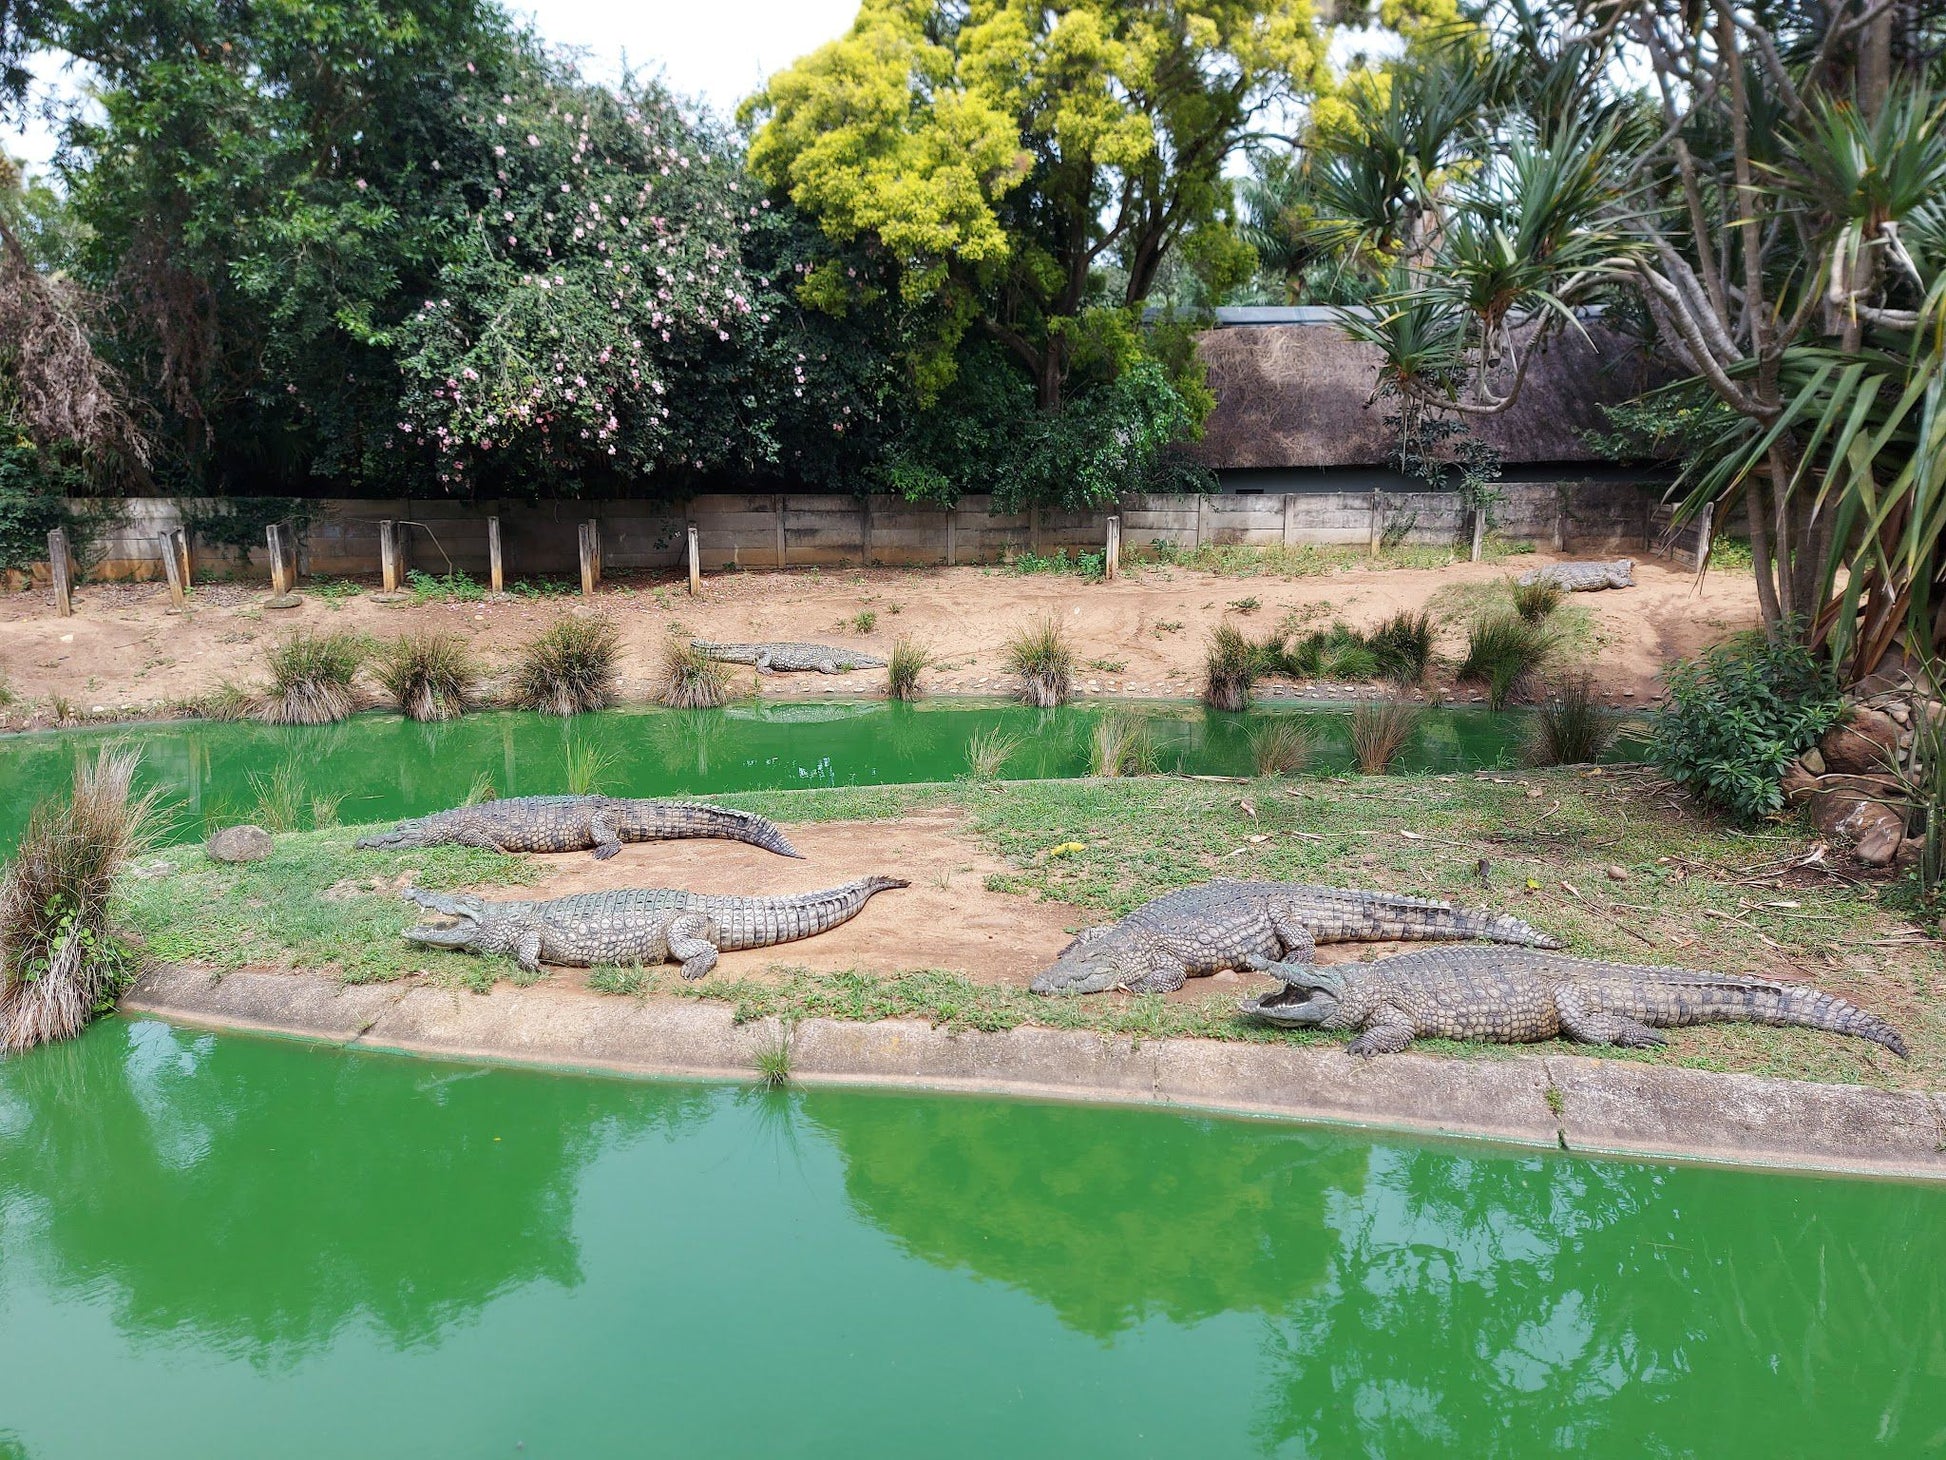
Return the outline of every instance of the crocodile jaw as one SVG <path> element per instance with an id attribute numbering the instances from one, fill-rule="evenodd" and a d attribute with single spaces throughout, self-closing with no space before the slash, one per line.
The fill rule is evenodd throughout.
<path id="1" fill-rule="evenodd" d="M 1119 987 L 1140 973 L 1140 963 L 1118 939 L 1106 938 L 1073 947 L 1032 980 L 1031 992 L 1044 995 L 1078 995 L 1102 992 Z"/>
<path id="2" fill-rule="evenodd" d="M 406 929 L 403 935 L 409 941 L 439 948 L 457 950 L 473 949 L 483 933 L 482 925 L 472 920 L 445 925 L 420 924 Z"/>
<path id="3" fill-rule="evenodd" d="M 1287 983 L 1283 988 L 1261 996 L 1243 1001 L 1239 1006 L 1241 1011 L 1281 1025 L 1313 1027 L 1330 1027 L 1330 1021 L 1339 1009 L 1339 1000 L 1332 994 L 1318 987 L 1306 988 Z"/>

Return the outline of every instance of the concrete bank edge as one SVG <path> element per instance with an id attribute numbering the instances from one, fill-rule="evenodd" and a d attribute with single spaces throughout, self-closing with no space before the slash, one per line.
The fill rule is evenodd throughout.
<path id="1" fill-rule="evenodd" d="M 1183 1039 L 1147 1041 L 1027 1025 L 1006 1032 L 952 1031 L 909 1019 L 866 1023 L 812 1018 L 788 1031 L 792 1080 L 1173 1106 L 1619 1155 L 1935 1180 L 1946 1179 L 1946 1094 L 1902 1092 L 1555 1055 L 1473 1061 L 1406 1054 L 1365 1062 L 1328 1048 Z M 291 1035 L 381 1051 L 648 1075 L 750 1078 L 759 1056 L 788 1036 L 774 1020 L 737 1025 L 729 1004 L 668 999 L 599 998 L 555 987 L 499 988 L 485 996 L 420 984 L 352 986 L 315 976 L 240 972 L 219 978 L 165 966 L 146 973 L 123 999 L 122 1009 L 187 1025 Z"/>

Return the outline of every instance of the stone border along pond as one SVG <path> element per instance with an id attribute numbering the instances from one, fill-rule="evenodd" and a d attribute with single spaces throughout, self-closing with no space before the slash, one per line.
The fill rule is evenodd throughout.
<path id="1" fill-rule="evenodd" d="M 1799 827 L 1741 835 L 1688 810 L 1646 770 L 1589 769 L 1217 784 L 1171 777 L 828 789 L 713 798 L 777 820 L 812 861 L 762 865 L 816 885 L 863 872 L 884 845 L 983 880 L 984 915 L 1037 920 L 1050 957 L 1066 929 L 1119 916 L 1161 892 L 1224 875 L 1359 886 L 1490 903 L 1566 940 L 1575 954 L 1804 979 L 1891 1019 L 1913 1046 L 1909 1064 L 1861 1041 L 1800 1030 L 1728 1024 L 1680 1031 L 1667 1049 L 1601 1055 L 1444 1044 L 1364 1063 L 1342 1053 L 1342 1037 L 1270 1030 L 1235 1013 L 1240 986 L 1193 980 L 1194 997 L 1152 995 L 1043 1000 L 1016 982 L 973 982 L 951 969 L 978 953 L 912 933 L 826 972 L 715 973 L 691 986 L 666 969 L 533 983 L 505 959 L 428 952 L 397 937 L 417 916 L 396 893 L 407 877 L 431 889 L 533 883 L 594 865 L 584 856 L 511 858 L 466 847 L 359 852 L 353 827 L 280 835 L 268 860 L 228 867 L 181 848 L 139 865 L 118 897 L 117 918 L 145 944 L 151 966 L 124 1006 L 189 1023 L 309 1036 L 351 1045 L 642 1073 L 744 1075 L 785 1046 L 791 1077 L 1175 1103 L 1608 1151 L 1935 1178 L 1946 1176 L 1946 962 L 1940 942 L 1903 921 L 1875 886 L 1803 866 L 1815 839 Z M 667 843 L 629 850 L 626 881 L 725 889 L 747 857 L 733 844 Z"/>

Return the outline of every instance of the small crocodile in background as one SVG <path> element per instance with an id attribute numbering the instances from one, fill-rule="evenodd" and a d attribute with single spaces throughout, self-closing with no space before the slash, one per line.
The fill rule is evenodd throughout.
<path id="1" fill-rule="evenodd" d="M 1316 943 L 1349 941 L 1479 939 L 1541 947 L 1559 947 L 1560 943 L 1515 918 L 1486 911 L 1457 909 L 1450 903 L 1371 891 L 1338 889 L 1294 883 L 1218 880 L 1166 894 L 1140 907 L 1115 924 L 1081 933 L 1031 985 L 1034 993 L 1083 994 L 1121 988 L 1134 992 L 1168 992 L 1182 987 L 1188 976 L 1249 967 L 1252 957 L 1308 959 Z"/>
<path id="2" fill-rule="evenodd" d="M 1634 587 L 1633 559 L 1624 558 L 1612 561 L 1583 561 L 1560 563 L 1532 570 L 1520 576 L 1517 581 L 1523 587 L 1542 582 L 1552 582 L 1566 592 L 1580 592 Z"/>
<path id="3" fill-rule="evenodd" d="M 489 801 L 401 821 L 394 831 L 361 838 L 355 846 L 367 849 L 406 849 L 455 844 L 505 852 L 563 852 L 591 849 L 598 860 L 615 856 L 623 843 L 690 838 L 715 838 L 742 841 L 784 856 L 801 857 L 774 823 L 754 814 L 695 803 L 596 796 L 528 796 Z"/>
<path id="4" fill-rule="evenodd" d="M 819 892 L 777 897 L 721 896 L 666 889 L 623 889 L 576 894 L 546 901 L 488 901 L 470 894 L 439 894 L 408 888 L 403 895 L 421 907 L 458 920 L 450 925 L 420 924 L 404 931 L 406 939 L 429 946 L 480 953 L 511 953 L 523 969 L 537 973 L 542 962 L 582 966 L 680 961 L 684 979 L 698 979 L 714 968 L 719 952 L 765 947 L 815 936 L 850 920 L 879 891 L 908 887 L 906 880 L 875 875 Z"/>
<path id="5" fill-rule="evenodd" d="M 1281 1025 L 1360 1032 L 1348 1052 L 1366 1057 L 1401 1051 L 1416 1037 L 1520 1043 L 1564 1037 L 1587 1044 L 1644 1047 L 1664 1044 L 1656 1029 L 1734 1021 L 1812 1028 L 1874 1041 L 1904 1059 L 1909 1051 L 1902 1036 L 1887 1022 L 1847 1001 L 1814 988 L 1671 967 L 1620 964 L 1516 949 L 1450 948 L 1417 951 L 1367 963 L 1318 968 L 1301 961 L 1252 960 L 1252 965 L 1285 981 L 1283 989 L 1243 1002 L 1242 1011 Z"/>
<path id="6" fill-rule="evenodd" d="M 830 674 L 865 668 L 884 668 L 887 661 L 845 649 L 811 643 L 788 642 L 768 643 L 720 643 L 692 640 L 690 646 L 715 661 L 754 665 L 758 672 L 812 671 Z"/>

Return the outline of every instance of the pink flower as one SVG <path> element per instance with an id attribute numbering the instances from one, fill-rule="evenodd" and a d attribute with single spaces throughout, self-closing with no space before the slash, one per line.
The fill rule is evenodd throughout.
<path id="1" fill-rule="evenodd" d="M 529 133 L 526 139 L 530 147 L 539 147 L 539 140 L 536 135 Z"/>

